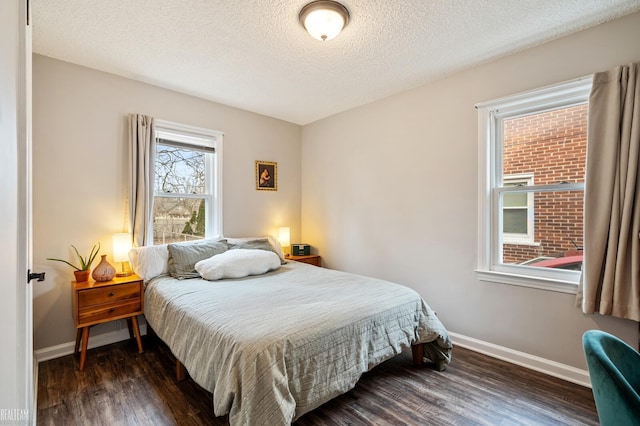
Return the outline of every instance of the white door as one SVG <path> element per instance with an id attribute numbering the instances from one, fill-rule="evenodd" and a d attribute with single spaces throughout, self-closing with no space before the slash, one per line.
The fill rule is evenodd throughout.
<path id="1" fill-rule="evenodd" d="M 0 5 L 0 272 L 0 338 L 2 345 L 0 352 L 0 424 L 31 424 L 35 418 L 33 395 L 34 396 L 32 326 L 32 292 L 27 276 L 31 253 L 31 202 L 31 35 L 27 15 L 29 11 L 28 0 L 1 0 Z"/>

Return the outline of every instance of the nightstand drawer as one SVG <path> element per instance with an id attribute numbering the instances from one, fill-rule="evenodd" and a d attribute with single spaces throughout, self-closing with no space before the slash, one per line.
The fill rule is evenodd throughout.
<path id="1" fill-rule="evenodd" d="M 107 303 L 111 303 L 126 299 L 139 298 L 140 296 L 140 283 L 128 283 L 126 284 L 114 285 L 106 287 L 83 290 L 79 291 L 79 305 L 81 309 L 96 305 L 101 305 Z"/>
<path id="2" fill-rule="evenodd" d="M 139 297 L 134 299 L 109 304 L 89 306 L 80 308 L 79 313 L 79 324 L 85 324 L 116 317 L 141 311 L 142 309 L 141 299 Z"/>
<path id="3" fill-rule="evenodd" d="M 321 257 L 318 255 L 312 255 L 296 256 L 292 255 L 287 258 L 291 260 L 316 266 L 321 267 Z"/>

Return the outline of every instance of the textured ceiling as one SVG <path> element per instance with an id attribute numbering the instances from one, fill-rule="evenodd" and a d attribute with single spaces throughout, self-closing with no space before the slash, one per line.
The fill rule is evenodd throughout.
<path id="1" fill-rule="evenodd" d="M 298 124 L 305 124 L 422 84 L 483 62 L 640 10 L 640 0 L 341 0 L 351 13 L 350 23 L 336 39 L 324 43 L 310 37 L 299 24 L 297 14 L 307 0 L 32 0 L 33 49 L 36 53 L 153 84 Z"/>

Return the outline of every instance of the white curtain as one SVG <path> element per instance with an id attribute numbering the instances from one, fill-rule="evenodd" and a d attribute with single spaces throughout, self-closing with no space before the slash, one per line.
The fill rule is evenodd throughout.
<path id="1" fill-rule="evenodd" d="M 577 304 L 584 313 L 597 313 L 640 321 L 640 125 L 640 62 L 624 66 L 619 66 L 609 71 L 595 74 L 589 101 L 589 114 L 584 216 L 584 265 L 577 296 Z"/>
<path id="2" fill-rule="evenodd" d="M 139 114 L 129 114 L 130 161 L 130 229 L 132 230 L 134 247 L 153 244 L 150 225 L 152 220 L 155 164 L 155 129 L 153 117 Z"/>

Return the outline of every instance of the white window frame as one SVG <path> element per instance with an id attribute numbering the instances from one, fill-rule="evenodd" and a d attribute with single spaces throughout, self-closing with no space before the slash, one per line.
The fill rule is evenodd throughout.
<path id="1" fill-rule="evenodd" d="M 529 245 L 536 245 L 534 239 L 535 232 L 534 225 L 534 193 L 528 191 L 527 196 L 527 203 L 526 207 L 527 211 L 527 231 L 525 234 L 511 233 L 503 233 L 503 243 L 506 244 Z M 502 176 L 504 183 L 522 182 L 528 187 L 534 185 L 534 173 L 525 173 L 523 174 L 515 174 Z M 507 208 L 503 206 L 503 210 Z"/>
<path id="2" fill-rule="evenodd" d="M 478 112 L 479 158 L 478 197 L 478 264 L 476 273 L 480 281 L 522 286 L 566 293 L 576 293 L 580 272 L 550 268 L 539 268 L 522 265 L 510 265 L 499 262 L 502 257 L 502 244 L 509 241 L 502 240 L 501 231 L 501 210 L 500 193 L 521 190 L 519 187 L 503 188 L 502 163 L 502 120 L 529 114 L 582 104 L 588 101 L 592 83 L 592 77 L 588 76 L 506 97 L 480 103 L 476 105 Z M 584 190 L 584 182 L 552 185 L 533 185 L 527 188 L 527 192 Z"/>
<path id="3" fill-rule="evenodd" d="M 223 132 L 156 119 L 155 124 L 155 144 L 160 139 L 179 142 L 182 147 L 188 148 L 191 144 L 196 150 L 198 147 L 213 148 L 213 155 L 208 155 L 205 165 L 206 170 L 205 185 L 206 196 L 189 194 L 174 194 L 168 195 L 155 192 L 155 182 L 153 183 L 154 199 L 158 197 L 181 198 L 206 198 L 208 201 L 205 213 L 206 218 L 204 238 L 217 238 L 223 236 L 223 216 L 222 189 L 223 139 Z M 151 239 L 153 242 L 153 219 L 151 225 Z"/>

